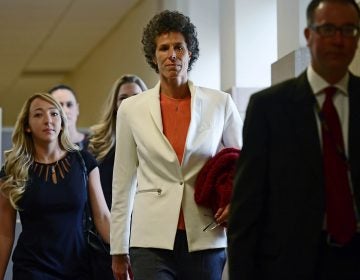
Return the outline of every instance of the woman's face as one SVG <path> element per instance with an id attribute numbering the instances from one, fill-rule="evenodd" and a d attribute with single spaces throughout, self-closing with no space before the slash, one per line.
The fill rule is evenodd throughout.
<path id="1" fill-rule="evenodd" d="M 47 143 L 57 141 L 59 134 L 61 130 L 61 126 L 62 122 L 59 110 L 52 104 L 40 98 L 35 98 L 30 105 L 29 111 L 28 122 L 28 127 L 26 128 L 26 132 L 31 134 L 34 142 L 41 143 Z"/>
<path id="2" fill-rule="evenodd" d="M 79 113 L 79 106 L 75 98 L 74 94 L 70 91 L 66 89 L 59 89 L 51 93 L 55 100 L 59 102 L 63 109 L 68 121 L 68 126 L 72 126 L 76 127 L 76 124 Z"/>
<path id="3" fill-rule="evenodd" d="M 170 32 L 168 33 L 164 33 L 160 35 L 156 38 L 156 48 L 154 60 L 158 67 L 160 76 L 166 79 L 176 79 L 180 78 L 186 81 L 187 77 L 189 63 L 191 56 L 191 52 L 188 51 L 184 36 L 179 32 Z"/>
<path id="4" fill-rule="evenodd" d="M 118 108 L 123 100 L 127 98 L 142 92 L 142 90 L 138 84 L 134 83 L 126 83 L 120 86 L 117 97 L 117 108 Z"/>

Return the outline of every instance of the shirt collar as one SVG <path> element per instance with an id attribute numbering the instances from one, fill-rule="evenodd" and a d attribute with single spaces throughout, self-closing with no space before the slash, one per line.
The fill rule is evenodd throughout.
<path id="1" fill-rule="evenodd" d="M 340 92 L 345 95 L 348 95 L 348 89 L 349 75 L 348 71 L 345 75 L 338 83 L 331 85 L 327 82 L 317 73 L 315 71 L 311 65 L 307 67 L 307 77 L 314 94 L 316 95 L 320 93 L 327 87 L 332 86 L 336 87 L 339 91 Z"/>

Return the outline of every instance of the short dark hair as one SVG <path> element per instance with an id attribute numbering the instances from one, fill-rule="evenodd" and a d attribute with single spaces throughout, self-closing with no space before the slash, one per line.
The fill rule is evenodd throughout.
<path id="1" fill-rule="evenodd" d="M 191 54 L 188 69 L 188 73 L 192 68 L 193 63 L 198 59 L 199 55 L 199 41 L 198 43 L 196 28 L 189 18 L 177 11 L 165 10 L 157 14 L 153 17 L 144 29 L 142 39 L 143 49 L 147 63 L 158 73 L 159 72 L 158 67 L 154 62 L 153 59 L 155 55 L 156 47 L 156 38 L 160 35 L 165 33 L 174 32 L 179 32 L 184 36 L 187 47 Z"/>
<path id="2" fill-rule="evenodd" d="M 348 4 L 354 6 L 355 10 L 356 9 L 359 19 L 360 19 L 360 10 L 359 6 L 356 2 L 355 0 L 312 0 L 309 4 L 306 11 L 307 21 L 307 25 L 310 26 L 313 24 L 314 18 L 314 14 L 317 7 L 323 2 L 329 2 L 338 3 L 346 5 Z"/>
<path id="3" fill-rule="evenodd" d="M 73 89 L 69 86 L 64 84 L 59 84 L 55 86 L 48 90 L 48 93 L 52 95 L 53 93 L 54 92 L 58 90 L 67 90 L 71 92 L 75 98 L 76 101 L 77 99 L 77 95 Z"/>

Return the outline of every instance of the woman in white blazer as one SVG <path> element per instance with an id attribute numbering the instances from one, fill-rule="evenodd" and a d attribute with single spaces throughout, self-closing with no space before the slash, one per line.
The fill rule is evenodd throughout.
<path id="1" fill-rule="evenodd" d="M 136 280 L 147 279 L 203 279 L 220 280 L 225 260 L 226 235 L 223 226 L 207 232 L 202 230 L 212 221 L 223 222 L 227 219 L 227 211 L 220 209 L 215 218 L 211 210 L 197 205 L 194 200 L 194 186 L 197 175 L 207 160 L 213 156 L 223 147 L 233 147 L 240 148 L 242 124 L 239 114 L 229 94 L 215 90 L 195 86 L 188 79 L 188 73 L 199 55 L 198 42 L 195 27 L 186 16 L 174 11 L 164 11 L 154 16 L 145 28 L 142 41 L 147 62 L 159 75 L 160 81 L 156 86 L 140 95 L 126 99 L 121 105 L 117 114 L 116 145 L 113 180 L 113 191 L 111 221 L 111 252 L 113 256 L 112 267 L 116 279 L 125 279 L 133 274 Z"/>

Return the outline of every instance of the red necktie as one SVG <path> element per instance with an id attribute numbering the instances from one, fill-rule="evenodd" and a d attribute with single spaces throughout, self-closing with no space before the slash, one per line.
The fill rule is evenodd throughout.
<path id="1" fill-rule="evenodd" d="M 324 90 L 326 96 L 322 110 L 322 114 L 323 118 L 322 125 L 323 155 L 324 172 L 326 197 L 327 231 L 336 242 L 343 245 L 350 241 L 356 230 L 356 222 L 354 205 L 350 188 L 348 174 L 348 167 L 344 150 L 344 146 L 340 122 L 337 112 L 332 99 L 337 89 L 333 87 L 329 87 Z"/>

